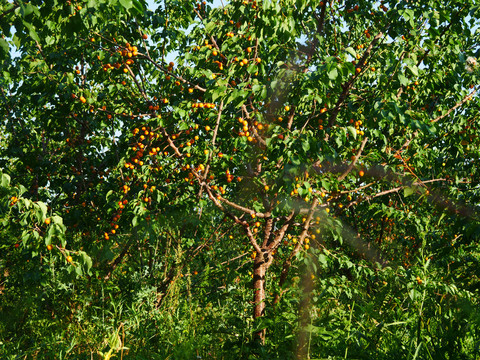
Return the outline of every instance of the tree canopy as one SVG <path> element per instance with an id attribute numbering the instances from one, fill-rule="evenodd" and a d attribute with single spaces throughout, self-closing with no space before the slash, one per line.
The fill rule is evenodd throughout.
<path id="1" fill-rule="evenodd" d="M 0 111 L 2 115 L 0 211 L 0 345 L 8 358 L 83 358 L 86 354 L 100 358 L 193 358 L 379 358 L 463 359 L 478 356 L 480 323 L 479 304 L 479 126 L 479 7 L 476 2 L 404 1 L 231 0 L 216 8 L 209 2 L 158 0 L 153 12 L 143 0 L 16 1 L 0 3 Z"/>

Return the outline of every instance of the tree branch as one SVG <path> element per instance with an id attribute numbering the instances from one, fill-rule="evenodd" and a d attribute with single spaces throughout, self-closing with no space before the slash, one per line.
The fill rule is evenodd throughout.
<path id="1" fill-rule="evenodd" d="M 143 54 L 139 52 L 138 55 L 142 56 L 150 62 L 158 69 L 163 72 L 167 75 L 171 76 L 184 83 L 185 84 L 189 85 L 189 86 L 198 90 L 202 92 L 206 92 L 206 89 L 199 86 L 185 79 L 181 76 L 173 73 L 169 71 L 155 61 L 147 54 Z"/>
<path id="2" fill-rule="evenodd" d="M 337 181 L 342 181 L 352 170 L 358 160 L 360 156 L 363 151 L 365 145 L 368 139 L 368 137 L 365 137 L 362 142 L 360 148 L 357 152 L 356 156 L 355 157 L 344 173 L 338 177 Z"/>
<path id="3" fill-rule="evenodd" d="M 288 273 L 291 266 L 293 260 L 296 255 L 300 250 L 303 245 L 304 240 L 307 234 L 313 215 L 318 204 L 318 199 L 315 197 L 309 210 L 306 220 L 305 219 L 303 230 L 295 247 L 284 263 L 279 282 L 279 287 L 280 289 L 275 296 L 273 304 L 276 305 L 279 301 L 283 293 L 282 288 L 288 276 Z"/>
<path id="4" fill-rule="evenodd" d="M 356 74 L 342 85 L 342 92 L 330 116 L 328 123 L 329 127 L 333 126 L 333 125 L 340 110 L 341 105 L 345 102 L 353 85 L 360 74 Z M 361 58 L 357 67 L 363 69 L 366 64 L 366 61 L 370 54 L 373 48 L 379 40 L 383 35 L 383 32 L 379 32 L 374 38 L 366 50 L 362 58 Z"/>
<path id="5" fill-rule="evenodd" d="M 465 98 L 458 102 L 444 114 L 434 119 L 430 120 L 430 122 L 435 123 L 449 115 L 452 112 L 462 105 L 466 102 L 470 100 L 477 91 L 477 89 L 474 89 L 471 93 L 466 96 Z"/>
<path id="6" fill-rule="evenodd" d="M 316 52 L 316 48 L 317 50 L 319 39 L 318 41 L 318 36 L 323 32 L 323 28 L 324 26 L 327 2 L 325 1 L 321 9 L 320 17 L 319 18 L 315 12 L 315 9 L 312 9 L 313 16 L 315 17 L 317 24 L 316 22 L 317 28 L 317 35 L 314 39 L 311 44 L 310 51 L 308 52 L 307 59 L 305 66 L 306 70 L 313 59 L 313 56 Z"/>

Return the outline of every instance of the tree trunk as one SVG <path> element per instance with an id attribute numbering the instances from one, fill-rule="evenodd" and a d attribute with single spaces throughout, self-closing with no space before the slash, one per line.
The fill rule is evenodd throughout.
<path id="1" fill-rule="evenodd" d="M 265 261 L 264 254 L 257 254 L 254 261 L 253 289 L 254 287 L 254 319 L 257 319 L 265 314 L 265 301 L 266 297 L 265 290 L 265 276 L 267 268 L 267 262 Z M 256 334 L 256 335 L 261 344 L 264 344 L 265 338 L 265 329 L 263 329 Z"/>

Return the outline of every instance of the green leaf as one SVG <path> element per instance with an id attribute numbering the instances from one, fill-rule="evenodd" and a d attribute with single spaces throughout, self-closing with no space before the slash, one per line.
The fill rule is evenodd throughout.
<path id="1" fill-rule="evenodd" d="M 114 194 L 114 190 L 109 190 L 106 195 L 106 200 L 109 201 L 110 201 L 110 197 Z"/>
<path id="2" fill-rule="evenodd" d="M 29 36 L 34 40 L 38 42 L 40 42 L 40 38 L 39 38 L 37 33 L 33 25 L 25 21 L 22 21 L 24 25 L 28 30 L 29 32 Z"/>
<path id="3" fill-rule="evenodd" d="M 143 14 L 145 11 L 145 9 L 143 5 L 140 1 L 136 0 L 133 0 L 133 6 L 136 11 L 137 15 L 143 15 Z"/>
<path id="4" fill-rule="evenodd" d="M 404 190 L 404 196 L 407 197 L 415 193 L 416 192 L 416 188 L 412 187 L 405 187 Z"/>
<path id="5" fill-rule="evenodd" d="M 224 96 L 227 90 L 227 86 L 218 86 L 214 91 L 212 95 L 212 102 L 215 102 L 219 97 Z"/>
<path id="6" fill-rule="evenodd" d="M 399 80 L 401 85 L 406 86 L 407 86 L 409 82 L 408 78 L 401 74 L 398 74 L 398 80 Z"/>
<path id="7" fill-rule="evenodd" d="M 302 148 L 305 152 L 308 152 L 310 149 L 310 144 L 308 140 L 303 141 L 301 142 Z"/>
<path id="8" fill-rule="evenodd" d="M 5 54 L 7 54 L 9 51 L 10 50 L 8 42 L 5 39 L 1 38 L 0 39 L 0 47 Z"/>
<path id="9" fill-rule="evenodd" d="M 89 274 L 91 274 L 92 262 L 92 260 L 90 256 L 86 253 L 82 251 L 81 254 L 84 265 L 86 268 L 86 272 Z"/>
<path id="10" fill-rule="evenodd" d="M 83 272 L 82 267 L 77 265 L 76 267 L 75 265 L 75 271 L 77 275 L 78 276 L 82 276 L 83 274 Z"/>
<path id="11" fill-rule="evenodd" d="M 133 0 L 119 0 L 120 4 L 126 9 L 128 10 L 129 9 L 133 7 Z"/>
<path id="12" fill-rule="evenodd" d="M 21 2 L 20 1 L 21 13 L 22 17 L 25 17 L 29 15 L 36 10 L 35 9 L 31 4 L 26 4 L 26 5 Z"/>
<path id="13" fill-rule="evenodd" d="M 338 70 L 335 68 L 331 69 L 328 73 L 328 76 L 330 80 L 335 80 L 338 76 Z"/>
<path id="14" fill-rule="evenodd" d="M 38 202 L 37 205 L 40 211 L 39 213 L 40 215 L 40 221 L 42 221 L 46 218 L 47 212 L 48 210 L 47 205 L 42 202 Z"/>
<path id="15" fill-rule="evenodd" d="M 318 256 L 318 260 L 322 266 L 322 267 L 326 268 L 328 265 L 327 257 L 323 254 L 321 254 Z"/>
<path id="16" fill-rule="evenodd" d="M 247 71 L 249 74 L 253 74 L 257 72 L 258 70 L 257 64 L 253 63 L 248 66 Z"/>
<path id="17" fill-rule="evenodd" d="M 356 55 L 357 55 L 356 51 L 351 47 L 348 47 L 344 50 L 347 52 L 351 55 L 352 55 L 353 58 L 356 59 Z"/>
<path id="18" fill-rule="evenodd" d="M 62 217 L 61 217 L 57 215 L 53 215 L 51 218 L 52 222 L 55 224 L 59 225 L 62 229 L 64 228 L 63 221 Z"/>
<path id="19" fill-rule="evenodd" d="M 357 137 L 357 132 L 356 128 L 352 126 L 348 126 L 347 129 L 350 134 L 351 134 L 354 139 L 358 138 Z"/>
<path id="20" fill-rule="evenodd" d="M 418 67 L 414 65 L 411 65 L 406 67 L 411 71 L 414 76 L 419 76 Z"/>
<path id="21" fill-rule="evenodd" d="M 9 186 L 10 185 L 10 181 L 11 179 L 9 175 L 7 174 L 2 173 L 1 180 L 1 186 L 5 188 Z"/>
<path id="22" fill-rule="evenodd" d="M 51 244 L 52 234 L 52 228 L 54 227 L 52 227 L 48 229 L 47 233 L 46 233 L 44 238 L 45 246 L 47 246 Z"/>
<path id="23" fill-rule="evenodd" d="M 216 26 L 216 24 L 214 22 L 210 22 L 206 24 L 205 27 L 206 32 L 208 33 L 212 32 L 212 31 Z"/>

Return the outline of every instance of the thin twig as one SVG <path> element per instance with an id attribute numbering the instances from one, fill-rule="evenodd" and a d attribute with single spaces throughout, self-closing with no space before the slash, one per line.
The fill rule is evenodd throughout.
<path id="1" fill-rule="evenodd" d="M 342 181 L 352 170 L 358 160 L 360 156 L 363 151 L 365 145 L 368 139 L 368 137 L 365 137 L 362 142 L 360 147 L 355 157 L 344 173 L 338 177 L 337 181 Z"/>

